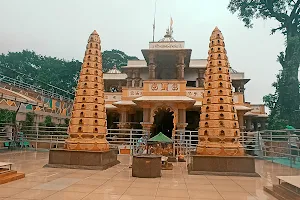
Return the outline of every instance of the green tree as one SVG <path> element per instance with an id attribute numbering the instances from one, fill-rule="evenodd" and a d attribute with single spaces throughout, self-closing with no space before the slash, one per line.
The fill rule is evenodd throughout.
<path id="1" fill-rule="evenodd" d="M 109 70 L 110 69 L 112 69 L 115 64 L 118 69 L 121 69 L 122 66 L 126 66 L 128 60 L 138 60 L 138 58 L 134 56 L 129 56 L 123 52 L 119 50 L 114 49 L 110 51 L 104 51 L 102 55 L 103 65 L 103 69 L 105 72 Z"/>
<path id="2" fill-rule="evenodd" d="M 51 121 L 53 120 L 52 119 L 51 116 L 46 116 L 44 122 L 45 126 L 48 127 L 55 127 L 55 123 Z"/>
<path id="3" fill-rule="evenodd" d="M 70 61 L 53 57 L 39 55 L 32 51 L 26 50 L 21 51 L 23 52 L 10 52 L 6 55 L 4 54 L 0 55 L 0 73 L 11 78 L 27 83 L 46 90 L 53 91 L 64 96 L 68 96 L 72 99 L 76 87 L 82 63 L 79 61 L 74 59 Z M 133 56 L 129 56 L 123 52 L 115 49 L 110 51 L 104 51 L 102 56 L 103 64 L 103 71 L 106 71 L 110 69 L 115 65 L 120 69 L 120 67 L 126 65 L 128 60 L 139 59 Z"/>
<path id="4" fill-rule="evenodd" d="M 0 109 L 0 123 L 14 123 L 15 121 L 15 113 L 16 112 L 12 111 L 5 109 Z"/>
<path id="5" fill-rule="evenodd" d="M 246 27 L 251 28 L 253 27 L 253 19 L 257 18 L 268 19 L 275 19 L 279 24 L 279 26 L 272 29 L 270 34 L 274 34 L 276 31 L 280 31 L 286 38 L 286 47 L 284 52 L 279 53 L 278 60 L 282 67 L 282 71 L 277 78 L 276 86 L 273 84 L 276 89 L 275 94 L 268 95 L 264 97 L 264 101 L 271 110 L 269 121 L 270 128 L 283 127 L 288 124 L 300 128 L 299 116 L 298 111 L 300 102 L 298 72 L 300 63 L 300 0 L 253 0 L 249 1 L 241 0 L 230 0 L 228 8 L 232 13 L 237 13 L 239 18 L 244 22 Z"/>

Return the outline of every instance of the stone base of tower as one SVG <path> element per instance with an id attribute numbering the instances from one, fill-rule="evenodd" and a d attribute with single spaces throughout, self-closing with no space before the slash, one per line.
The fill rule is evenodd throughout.
<path id="1" fill-rule="evenodd" d="M 259 177 L 259 176 L 255 171 L 255 159 L 254 157 L 246 156 L 219 156 L 199 155 L 192 155 L 191 158 L 188 168 L 188 170 L 189 174 L 194 175 L 213 175 L 236 176 L 240 176 Z"/>
<path id="2" fill-rule="evenodd" d="M 74 168 L 85 169 L 104 170 L 113 166 L 120 163 L 117 159 L 117 154 L 115 150 L 109 150 L 104 152 L 88 151 L 78 151 L 62 149 L 51 149 L 49 153 L 49 163 L 44 166 L 48 167 L 61 168 Z"/>

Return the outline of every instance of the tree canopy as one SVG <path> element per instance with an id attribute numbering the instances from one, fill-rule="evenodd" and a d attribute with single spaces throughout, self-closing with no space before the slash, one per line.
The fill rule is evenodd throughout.
<path id="1" fill-rule="evenodd" d="M 282 68 L 281 72 L 277 75 L 277 80 L 273 85 L 276 90 L 275 94 L 270 94 L 264 97 L 264 101 L 271 111 L 269 118 L 269 124 L 271 129 L 280 128 L 284 128 L 285 125 L 292 125 L 300 129 L 299 114 L 299 107 L 300 103 L 299 86 L 298 73 L 300 62 L 300 0 L 231 0 L 227 8 L 233 13 L 237 13 L 239 19 L 243 21 L 246 27 L 251 28 L 253 27 L 253 19 L 272 19 L 279 22 L 279 26 L 272 29 L 270 34 L 274 34 L 278 30 L 286 37 L 285 50 L 279 53 L 278 58 L 278 62 L 281 64 Z"/>
<path id="2" fill-rule="evenodd" d="M 70 61 L 53 57 L 47 56 L 43 56 L 38 54 L 33 51 L 25 50 L 21 52 L 10 52 L 6 55 L 4 54 L 0 55 L 0 73 L 11 78 L 22 81 L 29 84 L 36 86 L 43 89 L 50 90 L 55 90 L 55 87 L 62 89 L 63 90 L 56 90 L 56 92 L 65 96 L 69 94 L 72 95 L 76 86 L 79 73 L 81 68 L 82 62 L 74 59 Z M 104 51 L 102 56 L 103 64 L 103 71 L 110 69 L 115 65 L 120 69 L 120 67 L 126 65 L 128 60 L 139 59 L 133 56 L 129 56 L 123 52 L 118 50 L 112 50 L 110 51 Z"/>

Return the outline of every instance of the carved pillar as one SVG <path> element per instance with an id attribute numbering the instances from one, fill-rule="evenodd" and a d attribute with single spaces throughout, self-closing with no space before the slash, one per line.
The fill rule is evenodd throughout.
<path id="1" fill-rule="evenodd" d="M 141 124 L 143 128 L 143 130 L 145 130 L 150 136 L 151 126 L 152 128 L 151 117 L 151 108 L 143 108 L 143 122 Z"/>
<path id="2" fill-rule="evenodd" d="M 126 86 L 128 87 L 132 87 L 132 79 L 133 81 L 132 76 L 132 71 L 128 71 L 126 81 L 127 79 L 127 83 Z"/>
<path id="3" fill-rule="evenodd" d="M 155 71 L 156 67 L 154 59 L 154 55 L 155 54 L 151 53 L 149 55 L 149 79 L 152 80 L 150 79 L 155 79 L 156 69 Z"/>
<path id="4" fill-rule="evenodd" d="M 205 69 L 199 69 L 198 72 L 198 76 L 197 80 L 198 86 L 196 87 L 204 87 L 204 79 Z"/>
<path id="5" fill-rule="evenodd" d="M 239 93 L 240 91 L 243 95 L 243 102 L 245 102 L 244 92 L 245 90 L 244 83 L 241 83 L 239 90 Z"/>
<path id="6" fill-rule="evenodd" d="M 178 56 L 177 72 L 177 79 L 182 80 L 184 79 L 184 70 L 185 66 L 184 61 L 185 56 L 184 53 L 180 53 Z"/>
<path id="7" fill-rule="evenodd" d="M 120 81 L 118 81 L 118 92 L 121 92 L 122 90 L 122 82 Z"/>
<path id="8" fill-rule="evenodd" d="M 186 119 L 186 109 L 178 109 L 178 117 L 177 130 L 185 130 L 186 126 L 187 126 Z"/>
<path id="9" fill-rule="evenodd" d="M 244 124 L 244 112 L 237 112 L 239 125 L 240 127 L 240 131 L 244 131 L 244 127 L 245 129 Z"/>
<path id="10" fill-rule="evenodd" d="M 135 74 L 134 81 L 134 87 L 140 87 L 140 80 L 141 80 L 140 76 L 140 72 L 141 71 L 137 70 L 133 73 Z"/>
<path id="11" fill-rule="evenodd" d="M 128 128 L 128 113 L 126 109 L 121 109 L 120 112 L 120 121 L 118 125 L 120 129 L 123 129 Z"/>
<path id="12" fill-rule="evenodd" d="M 239 88 L 239 92 L 243 93 L 243 95 L 245 90 L 244 83 L 241 83 Z"/>

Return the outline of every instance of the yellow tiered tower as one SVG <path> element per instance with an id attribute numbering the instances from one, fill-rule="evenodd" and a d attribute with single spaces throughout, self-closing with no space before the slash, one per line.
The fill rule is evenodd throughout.
<path id="1" fill-rule="evenodd" d="M 68 130 L 69 137 L 65 143 L 65 148 L 69 150 L 76 150 L 93 151 L 104 152 L 109 150 L 109 146 L 106 137 L 106 113 L 104 97 L 103 72 L 102 71 L 102 58 L 100 42 L 100 38 L 97 32 L 95 30 L 90 36 L 88 42 L 76 91 L 76 94 L 71 118 Z"/>
<path id="2" fill-rule="evenodd" d="M 210 40 L 208 62 L 205 74 L 204 95 L 203 99 L 202 112 L 200 116 L 199 143 L 197 147 L 197 154 L 200 155 L 227 156 L 243 156 L 244 152 L 243 148 L 239 141 L 240 134 L 237 113 L 234 105 L 232 87 L 230 77 L 229 64 L 223 36 L 220 30 L 216 27 L 211 35 Z"/>

